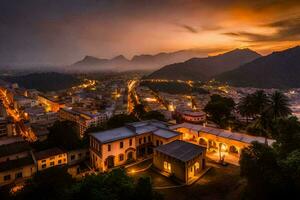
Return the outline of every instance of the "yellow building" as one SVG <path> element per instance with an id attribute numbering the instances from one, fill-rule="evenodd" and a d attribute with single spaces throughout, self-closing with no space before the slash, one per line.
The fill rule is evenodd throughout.
<path id="1" fill-rule="evenodd" d="M 0 186 L 1 186 L 15 182 L 21 181 L 25 181 L 23 180 L 29 178 L 37 171 L 34 161 L 31 156 L 27 157 L 21 158 L 13 160 L 5 161 L 7 162 L 0 163 Z"/>
<path id="2" fill-rule="evenodd" d="M 153 147 L 170 142 L 175 140 L 180 139 L 180 133 L 167 129 L 167 125 L 163 122 L 153 121 L 149 121 L 139 122 L 128 124 L 126 126 L 110 130 L 92 133 L 90 135 L 90 152 L 92 167 L 96 169 L 101 171 L 105 171 L 111 168 L 122 165 L 126 164 L 134 160 L 138 157 L 145 157 L 153 153 Z M 154 143 L 158 141 L 157 145 Z"/>
<path id="3" fill-rule="evenodd" d="M 37 152 L 34 153 L 34 157 L 36 161 L 37 165 L 37 170 L 40 171 L 51 167 L 58 166 L 66 165 L 67 163 L 67 153 L 60 149 L 56 147 L 54 148 L 48 149 L 43 151 Z"/>
<path id="4" fill-rule="evenodd" d="M 207 156 L 215 160 L 222 160 L 226 159 L 227 162 L 238 165 L 239 160 L 242 149 L 249 146 L 252 142 L 256 141 L 261 143 L 265 143 L 267 141 L 268 145 L 271 145 L 276 140 L 268 139 L 266 140 L 264 137 L 252 136 L 244 133 L 240 133 L 234 132 L 227 130 L 199 125 L 188 123 L 184 123 L 180 124 L 177 124 L 170 127 L 172 129 L 181 133 L 182 133 L 182 139 L 184 140 L 207 148 Z"/>
<path id="5" fill-rule="evenodd" d="M 45 107 L 46 111 L 57 112 L 66 105 L 63 104 L 65 103 L 62 103 L 58 101 L 55 99 L 51 99 L 47 97 L 42 95 L 38 95 L 38 98 L 37 99 L 39 104 L 41 104 Z"/>
<path id="6" fill-rule="evenodd" d="M 31 149 L 27 142 L 22 141 L 16 138 L 7 138 L 6 140 L 2 140 L 2 144 L 0 144 L 0 186 L 12 183 L 13 182 L 22 181 L 27 178 L 31 177 L 36 171 L 35 163 L 32 157 Z"/>
<path id="7" fill-rule="evenodd" d="M 201 171 L 205 169 L 206 165 L 206 148 L 187 142 L 181 140 L 177 140 L 167 144 L 159 146 L 154 149 L 153 163 L 154 167 L 161 171 L 168 174 L 169 176 L 173 174 L 177 179 L 187 184 L 191 183 L 193 180 L 197 180 L 201 173 Z"/>

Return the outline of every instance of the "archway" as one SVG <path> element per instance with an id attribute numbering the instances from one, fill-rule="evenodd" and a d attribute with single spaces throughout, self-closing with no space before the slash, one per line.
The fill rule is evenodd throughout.
<path id="1" fill-rule="evenodd" d="M 212 141 L 214 140 L 209 140 L 208 143 L 209 143 L 209 147 L 210 149 L 214 149 L 217 150 L 218 149 L 217 146 L 216 142 Z"/>
<path id="2" fill-rule="evenodd" d="M 109 168 L 113 168 L 114 166 L 114 156 L 109 156 L 108 158 L 107 156 L 106 162 L 108 170 Z"/>
<path id="3" fill-rule="evenodd" d="M 232 145 L 232 146 L 229 147 L 229 153 L 236 154 L 238 154 L 239 153 L 237 147 L 236 147 Z"/>
<path id="4" fill-rule="evenodd" d="M 200 171 L 200 166 L 199 162 L 196 162 L 194 165 L 194 175 L 197 175 Z"/>
<path id="5" fill-rule="evenodd" d="M 207 148 L 207 142 L 204 138 L 200 138 L 199 143 L 199 145 Z"/>

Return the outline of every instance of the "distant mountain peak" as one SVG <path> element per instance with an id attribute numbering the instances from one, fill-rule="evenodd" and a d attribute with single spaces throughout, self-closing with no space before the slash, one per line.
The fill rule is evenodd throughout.
<path id="1" fill-rule="evenodd" d="M 160 69 L 150 74 L 148 78 L 153 79 L 160 79 L 183 80 L 199 80 L 204 81 L 209 79 L 216 75 L 229 70 L 235 69 L 241 65 L 249 62 L 261 57 L 261 55 L 249 49 L 236 49 L 231 51 L 220 54 L 215 56 L 211 56 L 203 58 L 193 58 L 181 63 L 174 63 L 176 64 L 167 65 Z"/>
<path id="2" fill-rule="evenodd" d="M 114 60 L 123 61 L 124 60 L 128 61 L 128 59 L 123 55 L 119 55 L 111 59 Z"/>
<path id="3" fill-rule="evenodd" d="M 274 52 L 266 56 L 263 56 L 253 61 L 240 66 L 240 67 L 231 71 L 225 72 L 217 76 L 216 79 L 223 81 L 235 86 L 244 87 L 271 88 L 300 88 L 300 46 L 296 46 L 282 51 Z"/>

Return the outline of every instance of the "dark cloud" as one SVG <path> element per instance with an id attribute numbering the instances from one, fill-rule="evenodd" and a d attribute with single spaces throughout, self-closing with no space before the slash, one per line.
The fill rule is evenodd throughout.
<path id="1" fill-rule="evenodd" d="M 196 34 L 197 32 L 198 34 L 198 30 L 195 28 L 189 25 L 185 24 L 175 24 L 178 26 L 182 28 L 186 31 L 190 33 Z"/>
<path id="2" fill-rule="evenodd" d="M 261 25 L 263 27 L 267 27 L 276 29 L 276 32 L 271 34 L 260 34 L 249 32 L 244 31 L 234 32 L 227 32 L 222 34 L 236 38 L 241 41 L 253 42 L 257 42 L 284 41 L 296 41 L 300 39 L 300 17 L 293 17 L 295 18 L 284 19 Z"/>

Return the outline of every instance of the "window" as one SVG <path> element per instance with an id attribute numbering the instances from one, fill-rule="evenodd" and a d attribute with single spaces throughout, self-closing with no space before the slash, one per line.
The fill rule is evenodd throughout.
<path id="1" fill-rule="evenodd" d="M 144 143 L 146 143 L 146 137 L 143 138 Z"/>
<path id="2" fill-rule="evenodd" d="M 164 170 L 169 171 L 167 172 L 171 172 L 171 164 L 165 161 L 164 162 Z"/>
<path id="3" fill-rule="evenodd" d="M 61 164 L 62 162 L 62 160 L 58 160 L 58 164 Z"/>
<path id="4" fill-rule="evenodd" d="M 129 146 L 132 146 L 132 139 L 130 139 L 129 142 Z"/>
<path id="5" fill-rule="evenodd" d="M 156 146 L 159 146 L 159 140 L 156 140 Z"/>
<path id="6" fill-rule="evenodd" d="M 45 163 L 46 161 L 47 160 L 42 160 L 42 163 Z"/>
<path id="7" fill-rule="evenodd" d="M 7 181 L 11 179 L 11 175 L 5 175 L 4 177 L 4 181 Z"/>
<path id="8" fill-rule="evenodd" d="M 139 140 L 139 144 L 142 144 L 142 139 L 140 138 Z"/>
<path id="9" fill-rule="evenodd" d="M 151 136 L 148 136 L 148 142 L 151 142 Z"/>
<path id="10" fill-rule="evenodd" d="M 121 154 L 119 156 L 119 161 L 123 161 L 124 160 L 124 156 L 125 155 Z"/>
<path id="11" fill-rule="evenodd" d="M 123 142 L 124 141 L 120 142 L 120 148 L 123 148 Z"/>
<path id="12" fill-rule="evenodd" d="M 54 161 L 52 162 L 50 162 L 50 166 L 54 166 Z"/>
<path id="13" fill-rule="evenodd" d="M 71 155 L 71 160 L 74 160 L 75 159 L 75 155 Z"/>
<path id="14" fill-rule="evenodd" d="M 108 151 L 111 151 L 111 145 L 108 145 Z"/>
<path id="15" fill-rule="evenodd" d="M 18 179 L 23 177 L 22 172 L 19 172 L 15 174 L 15 178 Z"/>
<path id="16" fill-rule="evenodd" d="M 42 167 L 43 169 L 46 168 L 46 164 L 43 164 Z"/>

